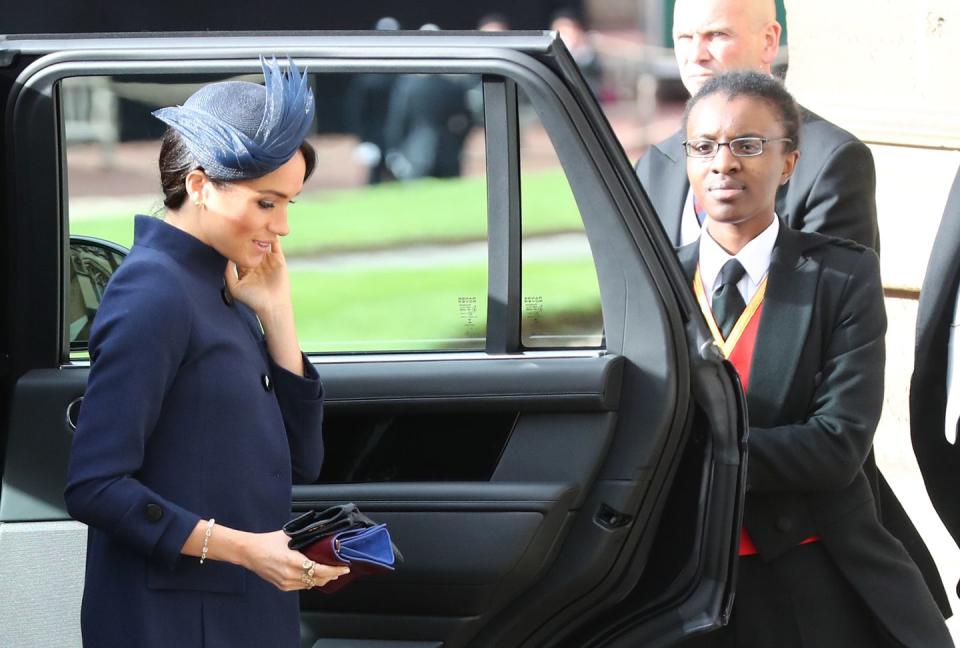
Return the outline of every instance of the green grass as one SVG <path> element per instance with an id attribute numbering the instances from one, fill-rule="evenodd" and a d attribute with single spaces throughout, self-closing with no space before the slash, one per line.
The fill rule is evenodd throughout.
<path id="1" fill-rule="evenodd" d="M 300 197 L 289 213 L 291 233 L 284 242 L 284 251 L 292 257 L 316 252 L 394 247 L 412 243 L 481 240 L 487 237 L 486 208 L 486 182 L 483 176 L 450 180 L 426 179 L 410 183 L 395 183 L 345 190 L 316 192 Z M 581 220 L 562 170 L 523 174 L 522 183 L 523 228 L 526 235 L 582 230 Z M 123 213 L 79 219 L 71 224 L 71 233 L 103 238 L 130 247 L 133 237 L 133 214 Z"/>
<path id="2" fill-rule="evenodd" d="M 484 348 L 486 311 L 486 262 L 465 261 L 417 268 L 400 267 L 309 269 L 293 269 L 291 279 L 300 340 L 304 349 L 313 352 L 380 351 Z M 317 192 L 300 198 L 290 211 L 291 234 L 283 244 L 289 257 L 306 257 L 314 253 L 399 247 L 409 245 L 486 239 L 486 179 L 477 177 L 452 180 L 429 179 L 406 184 L 397 183 L 349 190 Z M 599 328 L 599 299 L 594 266 L 586 250 L 583 255 L 547 261 L 526 261 L 523 269 L 524 335 L 595 333 Z M 524 174 L 522 181 L 523 232 L 525 236 L 582 230 L 581 219 L 562 170 Z M 133 217 L 128 213 L 76 220 L 70 233 L 101 237 L 129 247 L 132 243 Z"/>
<path id="3" fill-rule="evenodd" d="M 482 350 L 484 346 L 486 311 L 486 266 L 482 263 L 445 264 L 428 268 L 403 268 L 304 270 L 290 271 L 299 340 L 303 349 L 309 352 L 418 351 L 443 349 Z M 598 334 L 601 327 L 599 297 L 593 263 L 589 257 L 528 262 L 524 264 L 525 287 L 523 297 L 536 307 L 524 309 L 522 330 L 524 339 L 533 346 L 564 346 L 554 338 L 530 339 L 545 335 L 569 335 L 572 344 Z M 71 359 L 84 359 L 89 356 L 84 350 L 70 353 Z"/>
<path id="4" fill-rule="evenodd" d="M 388 268 L 357 271 L 333 270 L 297 270 L 291 276 L 299 339 L 304 350 L 315 352 L 425 350 L 438 349 L 483 349 L 486 312 L 486 269 L 483 263 L 441 266 L 427 269 Z M 565 259 L 525 263 L 525 276 L 530 287 L 523 296 L 542 298 L 543 311 L 525 317 L 529 333 L 551 332 L 551 322 L 574 314 L 584 315 L 593 324 L 578 332 L 595 333 L 599 327 L 599 297 L 593 263 L 591 259 Z"/>

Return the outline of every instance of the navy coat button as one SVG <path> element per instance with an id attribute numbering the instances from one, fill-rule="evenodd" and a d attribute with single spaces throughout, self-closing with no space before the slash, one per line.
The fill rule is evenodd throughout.
<path id="1" fill-rule="evenodd" d="M 269 374 L 262 374 L 261 380 L 263 387 L 267 392 L 272 391 L 273 386 Z"/>
<path id="2" fill-rule="evenodd" d="M 777 519 L 776 523 L 776 527 L 778 531 L 782 532 L 786 532 L 790 531 L 793 527 L 793 523 L 792 519 L 786 516 L 782 516 Z"/>
<path id="3" fill-rule="evenodd" d="M 162 518 L 163 514 L 163 509 L 158 505 L 154 503 L 150 503 L 145 506 L 145 512 L 147 519 L 151 522 L 157 522 Z"/>
<path id="4" fill-rule="evenodd" d="M 221 297 L 224 303 L 228 306 L 233 306 L 233 298 L 229 293 L 226 287 L 223 287 L 220 292 L 221 293 Z"/>

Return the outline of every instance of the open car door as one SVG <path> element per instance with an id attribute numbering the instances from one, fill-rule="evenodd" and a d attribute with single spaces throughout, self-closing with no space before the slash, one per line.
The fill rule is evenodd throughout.
<path id="1" fill-rule="evenodd" d="M 724 622 L 731 606 L 745 474 L 745 406 L 734 372 L 714 347 L 676 258 L 615 136 L 565 48 L 551 33 L 451 34 L 441 33 L 256 36 L 223 35 L 0 40 L 0 96 L 4 97 L 3 215 L 6 229 L 10 414 L 1 432 L 5 440 L 0 511 L 0 645 L 78 642 L 86 528 L 68 517 L 62 499 L 71 432 L 89 370 L 82 333 L 91 303 L 78 310 L 76 264 L 71 264 L 71 238 L 91 223 L 69 187 L 68 104 L 77 89 L 169 97 L 163 92 L 259 70 L 258 55 L 289 55 L 310 72 L 321 111 L 363 75 L 396 75 L 412 86 L 431 80 L 459 81 L 482 129 L 475 200 L 446 202 L 448 184 L 405 184 L 404 196 L 419 196 L 413 219 L 441 204 L 446 225 L 479 213 L 482 223 L 456 255 L 479 253 L 478 273 L 445 264 L 412 242 L 420 273 L 415 279 L 390 282 L 409 270 L 411 261 L 359 271 L 375 278 L 379 291 L 350 288 L 334 309 L 318 314 L 319 330 L 334 328 L 333 318 L 366 298 L 385 309 L 354 321 L 382 323 L 378 339 L 300 340 L 326 384 L 326 462 L 319 482 L 294 486 L 292 512 L 350 501 L 388 528 L 407 560 L 393 574 L 358 580 L 334 596 L 311 592 L 301 596 L 304 647 L 664 646 Z M 573 266 L 551 265 L 562 239 L 536 240 L 538 175 L 527 172 L 534 129 L 558 163 L 552 186 L 569 195 L 584 256 Z M 475 292 L 456 287 L 439 309 L 452 308 L 459 333 L 433 342 L 394 329 L 433 283 L 479 275 Z M 293 283 L 298 314 L 354 279 L 343 270 L 358 257 L 314 258 L 304 243 L 303 284 Z M 550 307 L 581 284 L 596 285 L 596 303 L 583 326 L 576 303 L 551 316 Z M 544 333 L 544 322 L 562 321 L 566 329 Z M 546 277 L 560 278 L 548 299 Z M 56 571 L 39 557 L 57 554 Z M 364 229 L 391 226 L 382 219 Z"/>

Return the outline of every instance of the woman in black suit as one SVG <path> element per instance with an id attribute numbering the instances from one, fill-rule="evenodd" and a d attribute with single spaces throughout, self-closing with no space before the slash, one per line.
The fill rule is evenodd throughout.
<path id="1" fill-rule="evenodd" d="M 298 590 L 322 584 L 346 572 L 342 567 L 316 565 L 290 548 L 280 527 L 289 519 L 292 480 L 315 481 L 322 461 L 322 387 L 315 370 L 298 347 L 281 237 L 287 234 L 287 207 L 314 167 L 315 155 L 304 139 L 315 113 L 312 91 L 291 61 L 285 74 L 275 61 L 263 64 L 266 86 L 233 80 L 202 87 L 181 106 L 154 113 L 170 126 L 161 143 L 160 168 L 166 208 L 165 220 L 137 216 L 133 249 L 108 285 L 90 337 L 91 371 L 70 458 L 66 502 L 71 515 L 90 526 L 82 614 L 83 645 L 90 647 L 299 646 Z"/>
<path id="2" fill-rule="evenodd" d="M 689 276 L 714 339 L 739 372 L 747 400 L 750 425 L 746 498 L 740 547 L 739 578 L 731 623 L 720 632 L 695 640 L 695 645 L 754 647 L 906 646 L 924 648 L 953 646 L 942 618 L 917 568 L 899 542 L 880 524 L 864 465 L 881 412 L 883 396 L 885 314 L 878 258 L 872 250 L 852 242 L 789 229 L 774 214 L 777 188 L 788 181 L 797 164 L 800 116 L 796 104 L 780 83 L 764 73 L 736 72 L 714 77 L 689 101 L 685 116 L 687 172 L 696 199 L 707 214 L 700 240 L 678 250 L 679 258 Z"/>

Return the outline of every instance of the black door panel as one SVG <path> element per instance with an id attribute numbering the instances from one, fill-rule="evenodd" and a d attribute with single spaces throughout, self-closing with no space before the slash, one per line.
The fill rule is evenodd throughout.
<path id="1" fill-rule="evenodd" d="M 517 408 L 555 411 L 614 410 L 619 404 L 623 358 L 615 355 L 603 355 L 595 357 L 550 357 L 546 354 L 532 354 L 528 357 L 431 360 L 377 363 L 373 362 L 330 363 L 317 365 L 325 386 L 325 401 L 329 410 L 349 412 L 361 407 L 366 412 L 397 408 L 406 411 L 446 409 L 462 411 L 466 408 L 503 410 Z"/>
<path id="2" fill-rule="evenodd" d="M 405 559 L 394 574 L 356 581 L 336 596 L 312 593 L 304 597 L 303 608 L 373 614 L 391 613 L 469 616 L 482 613 L 487 603 L 512 584 L 528 585 L 542 567 L 545 551 L 557 538 L 578 490 L 569 484 L 522 483 L 446 483 L 438 484 L 387 484 L 297 487 L 293 500 L 296 509 L 316 508 L 352 500 L 377 521 L 386 522 Z"/>
<path id="3" fill-rule="evenodd" d="M 365 448 L 348 447 L 349 454 L 338 456 L 336 437 L 353 435 L 360 427 L 350 413 L 378 420 L 384 411 L 395 417 L 410 412 L 459 412 L 451 420 L 474 418 L 478 410 L 521 411 L 610 409 L 623 361 L 615 356 L 573 359 L 481 361 L 482 369 L 475 372 L 457 361 L 322 364 L 318 368 L 329 396 L 327 435 L 333 438 L 325 472 L 342 479 L 344 465 L 363 474 L 356 461 Z M 26 374 L 16 383 L 0 506 L 0 520 L 67 519 L 62 497 L 71 436 L 67 421 L 67 409 L 84 391 L 88 370 L 85 366 L 60 369 L 37 369 Z M 501 426 L 492 431 L 494 446 L 488 448 L 489 465 L 484 464 L 478 475 L 468 471 L 478 466 L 474 455 L 462 456 L 463 446 L 450 462 L 464 461 L 464 474 L 436 473 L 422 476 L 426 481 L 490 478 L 503 451 L 510 460 L 499 479 L 513 479 L 510 466 L 527 453 L 509 449 L 512 414 L 505 429 Z M 588 427 L 579 442 L 592 447 L 593 461 L 598 461 L 608 433 L 599 422 L 596 439 Z M 409 436 L 398 459 L 412 463 L 430 451 L 430 447 L 417 448 L 414 437 Z M 336 394 L 361 393 L 366 387 L 373 396 L 366 403 Z M 593 467 L 584 466 L 570 474 L 573 483 L 580 483 Z M 525 422 L 518 437 L 525 442 L 536 435 Z M 569 458 L 581 464 L 589 453 L 579 452 Z M 548 393 L 543 386 L 564 386 L 565 391 Z M 473 427 L 481 443 L 487 431 Z M 387 478 L 396 478 L 395 472 L 387 472 Z M 556 371 L 551 361 L 560 361 Z M 551 445 L 556 439 L 542 439 Z M 445 440 L 457 449 L 457 442 Z M 565 470 L 563 461 L 556 470 Z"/>
<path id="4" fill-rule="evenodd" d="M 83 394 L 88 373 L 86 369 L 39 369 L 28 372 L 15 384 L 0 502 L 0 521 L 22 521 L 68 519 L 63 498 L 71 437 L 71 433 L 67 422 L 67 410 L 71 403 Z"/>

